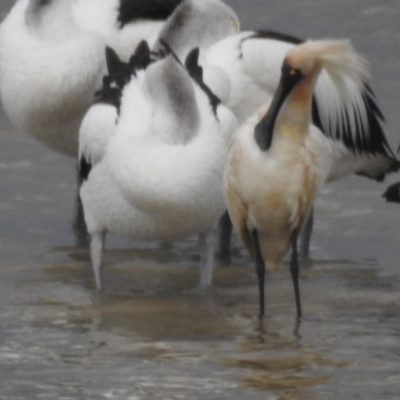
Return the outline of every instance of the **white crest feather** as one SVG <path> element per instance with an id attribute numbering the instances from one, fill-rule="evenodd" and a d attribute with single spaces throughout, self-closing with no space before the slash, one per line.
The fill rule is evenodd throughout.
<path id="1" fill-rule="evenodd" d="M 364 86 L 364 82 L 369 76 L 369 66 L 367 61 L 359 54 L 354 50 L 349 40 L 327 40 L 315 42 L 319 50 L 317 56 L 323 67 L 328 73 L 343 95 L 348 95 L 349 90 L 349 79 L 355 83 L 361 90 Z"/>
<path id="2" fill-rule="evenodd" d="M 344 136 L 352 136 L 350 142 L 357 144 L 357 132 L 367 139 L 369 135 L 368 118 L 365 101 L 366 87 L 365 83 L 369 76 L 369 66 L 367 61 L 358 53 L 354 50 L 349 40 L 321 40 L 317 41 L 308 41 L 290 51 L 290 57 L 301 63 L 307 71 L 312 69 L 316 66 L 322 68 L 316 84 L 315 91 L 320 119 L 325 132 L 328 136 L 338 139 Z"/>
<path id="3" fill-rule="evenodd" d="M 302 61 L 307 58 L 310 64 L 314 63 L 325 69 L 343 96 L 346 96 L 348 92 L 348 80 L 353 81 L 359 88 L 363 88 L 364 84 L 364 80 L 368 78 L 369 74 L 369 69 L 367 61 L 359 54 L 354 50 L 349 40 L 324 40 L 312 41 L 310 40 L 301 45 L 297 46 L 293 51 L 298 58 L 300 53 Z"/>

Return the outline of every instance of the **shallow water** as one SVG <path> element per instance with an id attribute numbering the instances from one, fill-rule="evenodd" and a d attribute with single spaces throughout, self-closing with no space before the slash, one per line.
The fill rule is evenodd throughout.
<path id="1" fill-rule="evenodd" d="M 136 243 L 111 235 L 107 242 L 104 295 L 96 296 L 87 249 L 76 246 L 71 224 L 75 194 L 75 163 L 14 132 L 5 116 L 0 116 L 0 399 L 106 399 L 121 400 L 174 399 L 240 399 L 259 400 L 319 399 L 398 399 L 400 391 L 400 337 L 399 206 L 385 203 L 380 196 L 389 183 L 399 180 L 399 175 L 390 177 L 383 185 L 353 176 L 325 187 L 317 201 L 311 264 L 302 266 L 301 285 L 304 318 L 296 323 L 292 285 L 288 268 L 267 276 L 267 315 L 262 323 L 257 318 L 257 286 L 253 268 L 242 246 L 234 241 L 234 265 L 230 268 L 217 267 L 213 289 L 204 294 L 193 290 L 198 282 L 198 257 L 196 241 L 192 239 L 167 245 Z M 373 86 L 387 119 L 386 130 L 393 148 L 398 147 L 400 46 L 399 1 L 290 1 L 230 0 L 242 19 L 242 27 L 275 29 L 303 37 L 349 37 L 371 63 Z M 12 1 L 1 3 L 0 12 L 8 9 Z"/>

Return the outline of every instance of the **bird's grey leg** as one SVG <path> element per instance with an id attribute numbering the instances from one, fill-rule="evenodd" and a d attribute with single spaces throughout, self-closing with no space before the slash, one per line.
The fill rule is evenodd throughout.
<path id="1" fill-rule="evenodd" d="M 291 256 L 290 269 L 293 281 L 295 295 L 297 314 L 298 318 L 300 318 L 302 314 L 301 309 L 300 297 L 299 284 L 299 267 L 297 247 L 298 232 L 299 231 L 295 230 L 292 235 L 292 252 Z"/>
<path id="2" fill-rule="evenodd" d="M 259 293 L 259 303 L 260 309 L 259 316 L 261 319 L 264 315 L 265 308 L 264 303 L 265 303 L 264 299 L 265 273 L 265 263 L 263 259 L 260 247 L 258 238 L 258 234 L 256 230 L 253 230 L 252 237 L 254 252 L 256 267 L 256 271 L 258 279 Z"/>
<path id="3" fill-rule="evenodd" d="M 309 259 L 309 253 L 311 237 L 313 228 L 314 218 L 314 209 L 312 206 L 309 216 L 305 225 L 300 235 L 300 260 L 305 261 Z"/>
<path id="4" fill-rule="evenodd" d="M 88 247 L 88 241 L 89 235 L 87 229 L 86 223 L 84 217 L 84 212 L 82 202 L 79 195 L 79 190 L 75 200 L 74 215 L 74 219 L 72 225 L 75 238 L 75 242 L 76 246 L 81 247 Z"/>
<path id="5" fill-rule="evenodd" d="M 105 239 L 105 232 L 97 232 L 92 235 L 90 248 L 91 254 L 91 258 L 94 275 L 97 291 L 101 291 L 103 286 L 102 283 L 102 277 L 103 255 Z"/>
<path id="6" fill-rule="evenodd" d="M 218 247 L 216 257 L 219 263 L 223 265 L 229 265 L 231 262 L 231 258 L 230 249 L 232 233 L 233 227 L 228 211 L 226 211 L 219 220 L 218 227 L 219 238 L 218 239 Z"/>
<path id="7" fill-rule="evenodd" d="M 200 281 L 200 289 L 208 288 L 211 284 L 212 280 L 214 263 L 214 241 L 215 243 L 214 234 L 214 229 L 206 232 L 200 233 L 198 237 L 201 262 Z"/>

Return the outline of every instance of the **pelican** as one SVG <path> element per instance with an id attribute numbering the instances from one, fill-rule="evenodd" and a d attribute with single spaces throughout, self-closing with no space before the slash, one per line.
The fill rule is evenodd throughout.
<path id="1" fill-rule="evenodd" d="M 115 53 L 108 51 L 109 64 L 112 68 L 100 95 L 100 102 L 90 109 L 84 119 L 80 130 L 82 182 L 80 191 L 86 223 L 91 237 L 91 257 L 97 290 L 102 290 L 102 278 L 103 252 L 106 231 L 111 231 L 143 241 L 172 240 L 198 234 L 201 259 L 200 288 L 206 288 L 211 284 L 213 265 L 213 242 L 214 228 L 225 207 L 222 184 L 229 142 L 237 126 L 236 118 L 213 94 L 202 80 L 202 71 L 198 64 L 198 49 L 188 55 L 186 69 L 171 52 L 164 59 L 148 63 L 144 69 L 136 69 L 129 63 L 134 71 L 130 74 L 129 66 L 117 59 Z M 110 89 L 114 90 L 111 105 L 108 100 Z M 98 146 L 98 134 L 104 146 Z M 119 84 L 112 76 L 120 76 Z"/>
<path id="2" fill-rule="evenodd" d="M 297 240 L 298 236 L 309 215 L 319 188 L 325 180 L 332 168 L 333 157 L 325 157 L 329 153 L 319 127 L 312 123 L 313 90 L 319 77 L 324 70 L 331 79 L 343 101 L 347 101 L 355 94 L 351 91 L 361 92 L 366 89 L 364 82 L 367 77 L 367 68 L 365 60 L 354 51 L 348 41 L 340 40 L 322 40 L 305 42 L 288 50 L 281 65 L 281 75 L 277 89 L 270 104 L 262 107 L 251 117 L 242 123 L 231 144 L 224 176 L 224 191 L 228 210 L 235 230 L 254 257 L 258 279 L 259 291 L 260 317 L 264 316 L 264 287 L 265 263 L 270 270 L 279 269 L 285 255 L 291 246 L 292 250 L 290 266 L 293 281 L 298 318 L 302 316 L 298 278 L 299 274 Z"/>

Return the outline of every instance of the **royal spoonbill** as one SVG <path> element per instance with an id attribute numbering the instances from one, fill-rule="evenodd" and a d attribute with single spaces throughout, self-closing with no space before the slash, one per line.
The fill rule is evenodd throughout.
<path id="1" fill-rule="evenodd" d="M 313 91 L 319 75 L 324 71 L 330 78 L 344 100 L 352 98 L 354 89 L 360 94 L 364 91 L 367 72 L 366 62 L 354 51 L 348 41 L 330 40 L 305 42 L 288 50 L 282 63 L 280 80 L 270 105 L 261 107 L 255 114 L 242 123 L 231 144 L 224 176 L 224 191 L 228 209 L 235 230 L 255 259 L 259 288 L 260 317 L 264 316 L 264 287 L 265 263 L 271 271 L 279 268 L 287 251 L 292 248 L 290 266 L 294 287 L 298 318 L 302 316 L 298 278 L 299 270 L 297 248 L 297 238 L 302 227 L 307 219 L 319 187 L 326 179 L 331 170 L 333 159 L 326 156 L 328 150 L 319 127 L 312 123 Z"/>
<path id="2" fill-rule="evenodd" d="M 105 233 L 111 231 L 140 240 L 174 240 L 198 234 L 201 259 L 200 287 L 205 288 L 211 284 L 213 264 L 213 229 L 226 207 L 222 190 L 223 174 L 230 140 L 237 126 L 236 117 L 221 104 L 203 82 L 201 68 L 197 65 L 196 50 L 188 56 L 187 69 L 172 54 L 166 55 L 164 59 L 151 63 L 143 70 L 136 70 L 131 74 L 128 84 L 123 77 L 121 87 L 117 87 L 110 75 L 104 82 L 105 86 L 100 94 L 99 101 L 88 112 L 83 121 L 80 133 L 82 180 L 80 193 L 84 210 L 85 219 L 91 238 L 91 256 L 97 290 L 102 288 L 102 264 Z M 126 77 L 126 64 L 119 62 L 114 53 L 108 52 L 113 70 L 109 72 L 115 76 L 120 63 L 122 76 Z M 114 93 L 111 97 L 118 100 L 112 104 L 107 100 L 111 89 L 122 90 L 121 96 Z M 95 136 L 99 135 L 108 143 L 99 150 Z M 99 124 L 109 130 L 108 135 L 99 128 Z"/>

